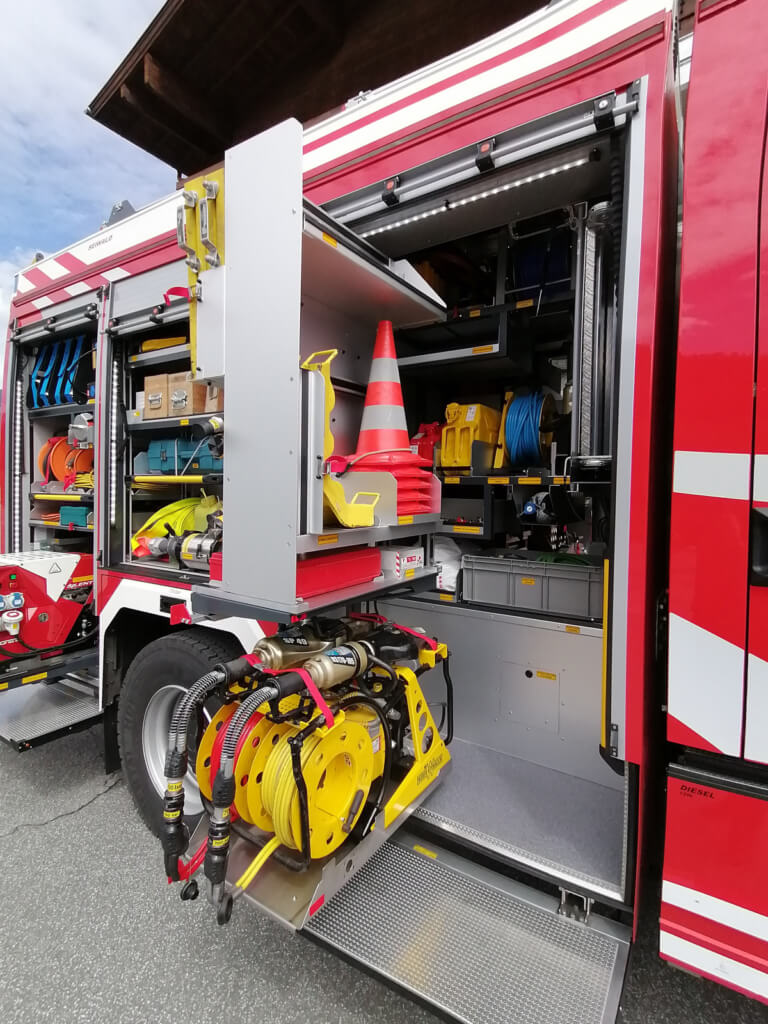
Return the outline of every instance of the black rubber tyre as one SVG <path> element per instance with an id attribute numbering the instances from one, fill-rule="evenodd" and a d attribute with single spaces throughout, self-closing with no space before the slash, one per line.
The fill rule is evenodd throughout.
<path id="1" fill-rule="evenodd" d="M 142 649 L 129 666 L 120 693 L 117 718 L 118 739 L 123 770 L 127 785 L 138 811 L 148 828 L 156 835 L 160 835 L 162 824 L 162 797 L 155 788 L 144 758 L 142 735 L 145 712 L 153 696 L 170 682 L 187 688 L 216 664 L 231 660 L 242 654 L 242 647 L 235 639 L 208 629 L 194 627 L 155 640 Z M 185 817 L 191 832 L 199 818 L 199 814 Z"/>

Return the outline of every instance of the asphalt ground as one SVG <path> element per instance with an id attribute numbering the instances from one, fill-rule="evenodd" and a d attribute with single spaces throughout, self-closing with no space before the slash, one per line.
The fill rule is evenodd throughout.
<path id="1" fill-rule="evenodd" d="M 104 775 L 100 725 L 20 755 L 3 746 L 0 754 L 0 1024 L 169 1024 L 254 1021 L 266 1024 L 363 1024 L 367 1022 L 429 1024 L 438 1018 L 356 968 L 244 906 L 239 904 L 228 927 L 219 929 L 207 902 L 182 903 L 163 877 L 158 844 L 139 821 L 121 774 Z M 647 912 L 639 943 L 633 948 L 622 1007 L 623 1024 L 766 1024 L 768 1008 L 712 983 L 670 968 L 657 957 L 653 912 Z"/>

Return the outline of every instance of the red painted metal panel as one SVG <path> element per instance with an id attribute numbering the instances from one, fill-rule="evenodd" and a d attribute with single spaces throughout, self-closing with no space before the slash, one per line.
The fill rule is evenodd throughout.
<path id="1" fill-rule="evenodd" d="M 764 37 L 768 29 L 768 8 L 757 0 L 701 11 L 696 27 L 686 124 L 682 252 L 674 434 L 674 453 L 716 453 L 748 460 L 752 452 L 755 321 L 758 284 L 758 225 L 768 84 L 764 53 L 743 62 L 744 40 Z M 735 487 L 723 497 L 723 483 L 712 470 L 709 478 L 702 462 L 701 478 L 683 485 L 675 476 L 671 506 L 670 613 L 743 650 L 746 646 L 749 545 L 749 496 Z M 676 696 L 683 689 L 670 662 L 669 698 L 680 721 L 688 717 Z M 740 715 L 744 687 L 731 679 L 726 698 L 732 714 Z M 668 738 L 681 743 L 681 731 L 670 718 Z M 733 657 L 730 672 L 744 673 L 744 658 Z M 694 700 L 694 688 L 687 688 L 684 700 Z"/>
<path id="2" fill-rule="evenodd" d="M 685 778 L 669 777 L 668 784 L 661 916 L 662 956 L 753 996 L 763 998 L 768 972 L 768 889 L 764 884 L 765 863 L 768 856 L 768 788 L 754 795 L 738 791 L 740 785 L 733 780 L 691 775 Z M 683 946 L 669 945 L 665 953 L 665 935 L 685 941 Z M 707 965 L 717 965 L 718 971 L 708 970 Z"/>

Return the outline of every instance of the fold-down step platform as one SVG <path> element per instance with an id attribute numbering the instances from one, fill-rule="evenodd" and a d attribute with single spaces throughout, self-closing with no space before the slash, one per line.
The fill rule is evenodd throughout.
<path id="1" fill-rule="evenodd" d="M 20 752 L 81 728 L 85 728 L 99 720 L 101 715 L 97 690 L 80 680 L 64 680 L 51 684 L 37 683 L 0 695 L 0 738 Z"/>
<path id="2" fill-rule="evenodd" d="M 612 1024 L 617 1013 L 628 951 L 629 930 L 592 914 L 587 924 L 557 914 L 558 900 L 441 850 L 419 846 L 419 840 L 402 831 L 395 840 L 388 841 L 333 899 L 324 905 L 305 926 L 307 934 L 376 972 L 447 1014 L 467 1024 L 565 1024 Z"/>

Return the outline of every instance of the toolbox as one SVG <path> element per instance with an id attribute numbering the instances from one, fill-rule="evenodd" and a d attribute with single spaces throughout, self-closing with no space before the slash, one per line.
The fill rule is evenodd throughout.
<path id="1" fill-rule="evenodd" d="M 603 566 L 599 559 L 588 556 L 577 556 L 584 561 L 580 564 L 563 561 L 544 561 L 531 557 L 532 553 L 513 550 L 504 550 L 486 554 L 466 554 L 462 556 L 462 595 L 464 603 L 499 606 L 594 620 L 602 619 L 603 593 Z"/>
<path id="2" fill-rule="evenodd" d="M 223 472 L 223 459 L 212 454 L 207 443 L 181 438 L 165 438 L 151 441 L 147 452 L 149 474 L 169 474 L 174 475 Z"/>

